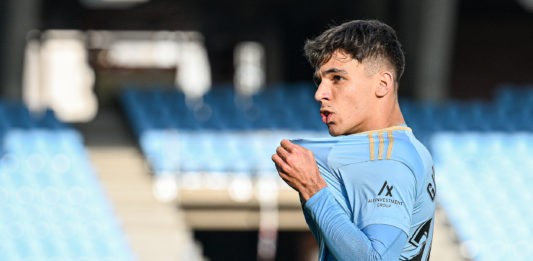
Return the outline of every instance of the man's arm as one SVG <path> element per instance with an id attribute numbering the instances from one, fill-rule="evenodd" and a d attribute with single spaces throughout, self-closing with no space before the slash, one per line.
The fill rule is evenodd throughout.
<path id="1" fill-rule="evenodd" d="M 331 193 L 319 172 L 312 152 L 287 140 L 283 140 L 272 157 L 281 178 L 299 193 L 306 212 L 310 214 L 319 229 L 328 248 L 337 260 L 392 260 L 398 258 L 407 239 L 406 233 L 398 227 L 384 223 L 368 224 L 361 230 L 355 225 Z"/>
<path id="2" fill-rule="evenodd" d="M 327 247 L 337 260 L 398 260 L 407 239 L 407 235 L 399 228 L 389 225 L 380 224 L 374 225 L 370 225 L 361 230 L 354 224 L 336 201 L 328 188 L 324 188 L 307 201 L 304 206 L 313 219 L 317 224 L 324 239 Z"/>

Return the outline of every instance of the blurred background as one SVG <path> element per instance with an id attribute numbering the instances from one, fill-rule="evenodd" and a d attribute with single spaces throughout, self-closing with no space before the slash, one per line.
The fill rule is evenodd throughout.
<path id="1" fill-rule="evenodd" d="M 297 195 L 278 178 L 270 158 L 282 138 L 309 138 L 329 135 L 318 114 L 318 106 L 313 99 L 312 69 L 301 54 L 304 42 L 330 26 L 354 19 L 380 19 L 395 28 L 406 52 L 407 66 L 400 88 L 400 103 L 409 126 L 434 155 L 438 193 L 438 206 L 431 260 L 532 260 L 533 252 L 532 190 L 533 157 L 533 0 L 433 0 L 318 1 L 98 0 L 2 0 L 0 6 L 0 260 L 317 260 L 317 247 L 304 222 Z"/>

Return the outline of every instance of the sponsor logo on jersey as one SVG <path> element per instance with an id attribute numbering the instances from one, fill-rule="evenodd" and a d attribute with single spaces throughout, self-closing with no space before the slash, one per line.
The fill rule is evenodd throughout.
<path id="1" fill-rule="evenodd" d="M 384 192 L 386 188 L 386 192 L 385 196 L 388 196 L 393 197 L 392 194 L 393 186 L 391 185 L 390 187 L 387 183 L 387 181 L 385 181 L 378 194 L 378 196 L 381 196 L 383 192 L 384 194 Z"/>
<path id="2" fill-rule="evenodd" d="M 403 202 L 396 199 L 394 199 L 393 192 L 394 187 L 393 185 L 389 185 L 387 181 L 386 180 L 380 188 L 378 194 L 377 192 L 377 197 L 369 199 L 368 199 L 367 203 L 372 204 L 376 204 L 377 207 L 385 208 L 389 208 L 393 205 L 403 206 Z"/>

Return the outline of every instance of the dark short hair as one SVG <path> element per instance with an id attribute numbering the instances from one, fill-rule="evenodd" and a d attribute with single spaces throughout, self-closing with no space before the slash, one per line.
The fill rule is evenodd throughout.
<path id="1" fill-rule="evenodd" d="M 304 47 L 305 55 L 311 65 L 317 69 L 329 60 L 335 51 L 340 50 L 345 52 L 350 55 L 359 62 L 362 62 L 369 58 L 385 58 L 394 68 L 398 82 L 403 73 L 405 65 L 405 57 L 399 41 L 396 34 L 395 30 L 383 22 L 375 20 L 354 20 L 328 29 L 314 39 L 307 40 Z"/>

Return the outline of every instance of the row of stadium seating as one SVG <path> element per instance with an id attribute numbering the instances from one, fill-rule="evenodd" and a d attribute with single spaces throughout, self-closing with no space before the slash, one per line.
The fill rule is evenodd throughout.
<path id="1" fill-rule="evenodd" d="M 32 115 L 23 104 L 15 102 L 0 102 L 0 137 L 2 142 L 0 148 L 0 236 L 0 260 L 131 260 L 135 259 L 127 243 L 123 232 L 95 174 L 85 150 L 82 137 L 78 132 L 57 120 L 52 111 L 39 115 Z"/>
<path id="2" fill-rule="evenodd" d="M 290 88 L 275 87 L 269 88 L 260 94 L 249 97 L 239 97 L 232 88 L 225 86 L 215 88 L 204 96 L 202 100 L 189 100 L 183 93 L 172 88 L 163 88 L 139 89 L 131 87 L 126 89 L 121 96 L 126 113 L 130 118 L 133 127 L 137 134 L 150 129 L 206 130 L 227 131 L 258 130 L 256 129 L 273 130 L 285 129 L 292 130 L 320 130 L 324 128 L 318 115 L 318 105 L 313 99 L 313 86 L 301 84 Z"/>
<path id="3" fill-rule="evenodd" d="M 159 131 L 147 131 L 140 136 L 139 140 L 143 153 L 151 165 L 155 174 L 169 173 L 210 172 L 246 173 L 250 175 L 275 171 L 270 157 L 282 139 L 303 137 L 314 137 L 326 134 L 319 132 L 262 131 L 256 132 L 244 132 L 188 131 L 163 130 Z"/>
<path id="4" fill-rule="evenodd" d="M 51 110 L 46 110 L 43 112 L 36 115 L 30 113 L 27 107 L 23 103 L 12 101 L 0 101 L 0 134 L 4 134 L 8 129 L 31 129 L 36 128 L 55 129 L 62 129 L 67 128 L 65 124 L 59 121 Z"/>

